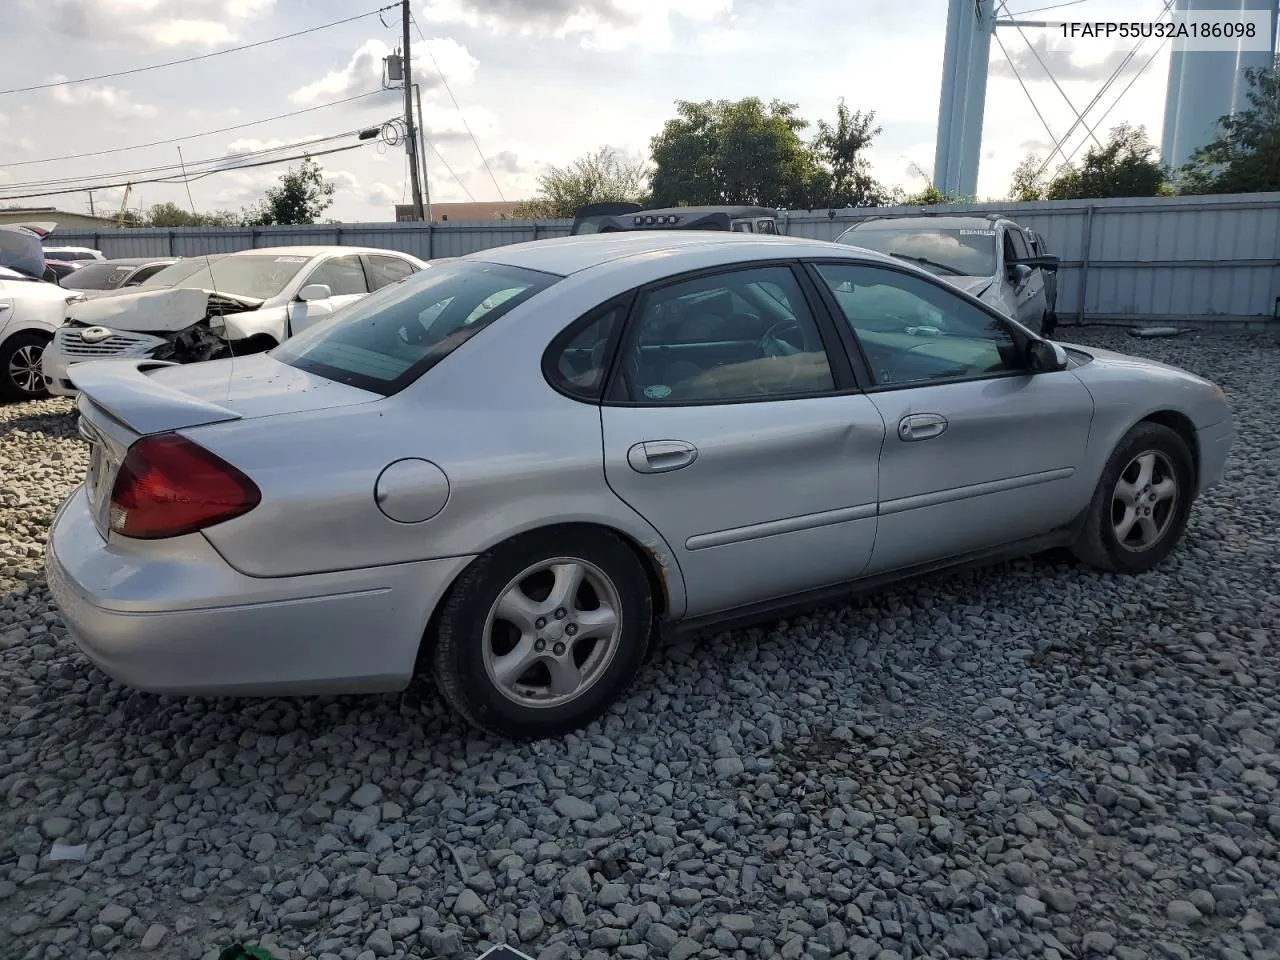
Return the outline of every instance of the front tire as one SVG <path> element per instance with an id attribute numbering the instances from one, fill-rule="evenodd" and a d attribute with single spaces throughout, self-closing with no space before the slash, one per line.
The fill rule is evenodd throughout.
<path id="1" fill-rule="evenodd" d="M 47 396 L 41 364 L 42 356 L 49 339 L 36 333 L 18 333 L 0 345 L 0 398 L 9 401 L 35 400 Z"/>
<path id="2" fill-rule="evenodd" d="M 578 529 L 528 534 L 493 549 L 475 560 L 451 590 L 442 610 L 432 659 L 436 683 L 447 701 L 466 720 L 482 730 L 514 740 L 544 739 L 582 728 L 603 713 L 630 685 L 646 656 L 652 631 L 652 599 L 645 571 L 631 549 L 613 534 Z"/>
<path id="3" fill-rule="evenodd" d="M 1120 441 L 1107 464 L 1093 498 L 1082 532 L 1071 550 L 1077 558 L 1106 571 L 1130 574 L 1144 573 L 1162 563 L 1177 547 L 1185 531 L 1194 492 L 1195 470 L 1191 453 L 1185 441 L 1174 431 L 1160 424 L 1144 422 L 1131 429 Z"/>

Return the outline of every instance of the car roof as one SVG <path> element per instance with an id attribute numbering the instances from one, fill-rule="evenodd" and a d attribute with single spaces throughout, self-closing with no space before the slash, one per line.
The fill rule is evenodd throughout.
<path id="1" fill-rule="evenodd" d="M 887 228 L 905 222 L 916 224 L 937 221 L 944 221 L 947 228 L 980 229 L 986 230 L 993 229 L 995 222 L 1008 222 L 1006 217 L 992 217 L 968 215 L 932 214 L 909 214 L 900 216 L 885 216 L 872 218 L 853 225 L 850 229 L 872 229 Z"/>
<path id="2" fill-rule="evenodd" d="M 158 263 L 172 263 L 177 262 L 179 258 L 166 256 L 164 257 L 143 257 L 121 258 L 112 258 L 101 262 L 106 265 L 133 266 L 140 266 Z"/>
<path id="3" fill-rule="evenodd" d="M 399 251 L 382 248 L 341 245 L 296 245 L 254 248 L 230 252 L 227 256 L 258 255 L 299 256 L 313 257 L 331 253 L 396 255 L 416 259 L 413 255 Z"/>
<path id="4" fill-rule="evenodd" d="M 645 231 L 592 234 L 531 241 L 482 250 L 460 258 L 508 265 L 564 276 L 615 261 L 642 256 L 670 255 L 692 250 L 735 245 L 740 249 L 744 260 L 779 258 L 835 256 L 848 257 L 851 249 L 858 249 L 858 257 L 888 263 L 899 263 L 893 258 L 849 245 L 802 238 L 721 231 Z"/>

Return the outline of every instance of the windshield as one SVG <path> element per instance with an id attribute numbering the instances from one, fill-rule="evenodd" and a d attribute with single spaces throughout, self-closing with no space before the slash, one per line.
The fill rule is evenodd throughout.
<path id="1" fill-rule="evenodd" d="M 203 258 L 192 258 L 197 261 L 195 272 L 167 285 L 174 288 L 195 288 L 215 291 L 219 293 L 264 300 L 276 296 L 312 258 L 295 255 L 256 254 L 227 256 L 206 264 Z M 157 280 L 165 270 L 151 278 Z"/>
<path id="2" fill-rule="evenodd" d="M 138 285 L 138 289 L 147 289 L 170 288 L 178 282 L 205 266 L 206 261 L 215 262 L 221 259 L 224 254 L 206 256 L 201 255 L 179 260 L 172 264 L 161 269 Z"/>
<path id="3" fill-rule="evenodd" d="M 66 288 L 89 290 L 108 290 L 118 288 L 139 266 L 132 264 L 113 264 L 109 262 L 94 262 L 86 265 L 72 272 L 62 280 L 61 285 Z"/>
<path id="4" fill-rule="evenodd" d="M 988 228 L 958 228 L 916 222 L 890 226 L 879 223 L 853 227 L 838 238 L 838 242 L 861 247 L 911 260 L 938 275 L 984 277 L 996 275 L 996 230 Z"/>
<path id="5" fill-rule="evenodd" d="M 277 360 L 330 379 L 388 395 L 399 391 L 493 321 L 558 281 L 555 275 L 479 261 L 450 261 L 386 287 L 296 335 L 270 353 Z"/>

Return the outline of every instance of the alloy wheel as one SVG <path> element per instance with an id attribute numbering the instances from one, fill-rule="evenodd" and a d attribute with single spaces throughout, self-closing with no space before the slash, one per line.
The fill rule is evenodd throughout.
<path id="1" fill-rule="evenodd" d="M 1177 511 L 1179 493 L 1177 475 L 1168 457 L 1160 451 L 1148 450 L 1134 457 L 1121 473 L 1113 492 L 1111 512 L 1113 531 L 1117 542 L 1122 548 L 1134 552 L 1148 551 L 1165 536 L 1171 527 Z"/>
<path id="2" fill-rule="evenodd" d="M 580 697 L 601 678 L 618 652 L 622 631 L 622 606 L 616 586 L 598 566 L 579 559 L 560 557 L 535 563 L 513 578 L 500 592 L 487 617 L 483 633 L 483 663 L 489 679 L 505 697 L 524 707 L 542 708 L 558 707 Z"/>

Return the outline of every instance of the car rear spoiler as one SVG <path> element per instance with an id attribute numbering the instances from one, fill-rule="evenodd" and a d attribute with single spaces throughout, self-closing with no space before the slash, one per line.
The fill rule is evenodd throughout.
<path id="1" fill-rule="evenodd" d="M 77 363 L 70 366 L 67 375 L 80 393 L 77 404 L 84 415 L 84 404 L 90 404 L 140 435 L 150 435 L 240 419 L 241 414 L 224 406 L 200 399 L 157 381 L 147 373 L 153 370 L 177 365 L 169 361 L 105 359 Z"/>

